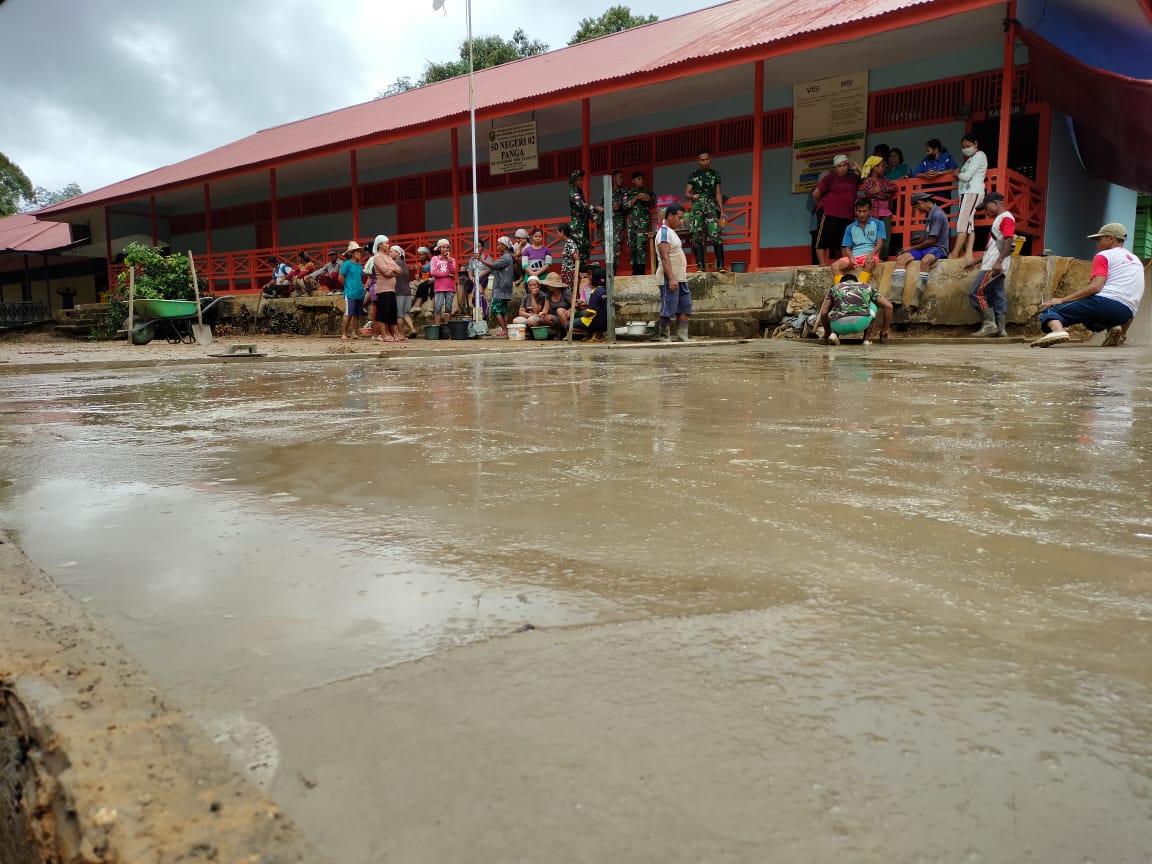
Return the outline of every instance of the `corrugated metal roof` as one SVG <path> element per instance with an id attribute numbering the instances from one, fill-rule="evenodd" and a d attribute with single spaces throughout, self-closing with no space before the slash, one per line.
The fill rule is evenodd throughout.
<path id="1" fill-rule="evenodd" d="M 739 55 L 802 35 L 892 15 L 913 7 L 938 6 L 941 18 L 959 6 L 993 5 L 993 1 L 966 0 L 733 0 L 727 3 L 478 72 L 475 77 L 477 110 L 531 108 L 530 100 L 570 93 L 576 99 L 580 91 L 600 82 L 627 81 L 681 66 L 690 75 L 692 62 L 725 55 Z M 61 213 L 116 199 L 139 195 L 244 168 L 359 141 L 367 142 L 401 130 L 440 126 L 467 118 L 468 90 L 466 76 L 262 131 L 194 157 L 85 194 L 40 212 Z M 450 110 L 430 115 L 431 106 L 451 106 Z M 535 92 L 525 98 L 524 84 L 530 84 Z M 883 29 L 900 25 L 890 20 Z"/>
<path id="2" fill-rule="evenodd" d="M 38 221 L 36 216 L 29 214 L 18 214 L 0 219 L 0 252 L 33 253 L 49 252 L 65 248 L 72 244 L 71 227 L 64 223 Z"/>

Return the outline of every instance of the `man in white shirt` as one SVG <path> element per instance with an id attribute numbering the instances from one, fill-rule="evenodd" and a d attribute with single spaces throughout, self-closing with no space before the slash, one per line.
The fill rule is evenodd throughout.
<path id="1" fill-rule="evenodd" d="M 684 206 L 672 203 L 666 208 L 663 223 L 656 231 L 654 241 L 657 262 L 656 277 L 660 285 L 661 303 L 656 339 L 663 342 L 677 341 L 688 342 L 688 319 L 693 307 L 687 281 L 687 266 L 681 240 L 677 232 L 684 218 Z M 677 322 L 675 337 L 671 335 L 671 322 L 674 317 Z"/>
<path id="2" fill-rule="evenodd" d="M 1007 336 L 1005 279 L 1014 245 L 1015 218 L 1006 208 L 1004 196 L 996 191 L 985 196 L 982 206 L 993 219 L 987 247 L 981 259 L 969 262 L 965 269 L 969 270 L 979 266 L 980 271 L 975 278 L 968 293 L 969 304 L 981 315 L 982 325 L 973 335 L 974 337 Z"/>
<path id="3" fill-rule="evenodd" d="M 1070 340 L 1064 327 L 1079 323 L 1093 331 L 1109 330 L 1103 346 L 1123 345 L 1129 327 L 1138 308 L 1144 291 L 1143 265 L 1135 255 L 1123 248 L 1128 229 L 1120 223 L 1108 223 L 1088 239 L 1096 239 L 1098 251 L 1094 258 L 1090 282 L 1086 287 L 1066 297 L 1049 299 L 1041 305 L 1040 322 L 1044 335 L 1032 342 L 1032 347 L 1046 347 Z"/>

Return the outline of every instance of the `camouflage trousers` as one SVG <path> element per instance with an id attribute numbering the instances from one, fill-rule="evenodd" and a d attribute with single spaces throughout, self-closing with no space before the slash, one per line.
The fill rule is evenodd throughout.
<path id="1" fill-rule="evenodd" d="M 591 240 L 589 222 L 585 219 L 579 220 L 573 219 L 570 223 L 571 234 L 573 242 L 577 245 L 581 261 L 581 269 L 585 267 L 590 258 L 591 252 Z"/>
<path id="2" fill-rule="evenodd" d="M 647 224 L 628 224 L 627 230 L 632 268 L 633 273 L 642 273 L 646 270 L 649 233 Z"/>
<path id="3" fill-rule="evenodd" d="M 689 210 L 689 223 L 691 231 L 693 245 L 713 244 L 722 243 L 722 230 L 719 220 L 719 215 L 714 209 L 706 212 L 705 208 L 698 205 Z"/>

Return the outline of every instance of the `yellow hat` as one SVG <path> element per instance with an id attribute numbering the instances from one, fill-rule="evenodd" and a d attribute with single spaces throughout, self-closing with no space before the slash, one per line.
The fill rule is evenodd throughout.
<path id="1" fill-rule="evenodd" d="M 884 161 L 882 157 L 875 155 L 868 157 L 863 164 L 862 173 L 864 177 L 868 177 L 875 166 L 880 164 Z"/>

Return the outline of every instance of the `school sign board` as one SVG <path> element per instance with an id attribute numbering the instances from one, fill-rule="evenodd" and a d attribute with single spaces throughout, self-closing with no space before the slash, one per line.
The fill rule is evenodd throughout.
<path id="1" fill-rule="evenodd" d="M 494 176 L 538 169 L 537 125 L 534 120 L 509 126 L 490 128 L 489 133 L 489 173 Z"/>
<path id="2" fill-rule="evenodd" d="M 853 161 L 861 164 L 864 160 L 868 105 L 868 72 L 864 71 L 794 85 L 793 126 L 793 193 L 804 193 L 814 188 L 822 172 L 831 169 L 833 155 L 844 152 Z"/>

